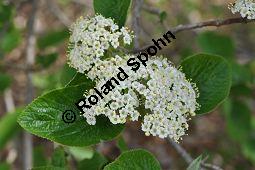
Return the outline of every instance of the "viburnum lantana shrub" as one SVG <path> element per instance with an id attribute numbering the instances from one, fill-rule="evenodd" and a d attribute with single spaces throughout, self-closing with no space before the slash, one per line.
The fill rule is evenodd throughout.
<path id="1" fill-rule="evenodd" d="M 210 112 L 218 106 L 228 95 L 231 83 L 231 70 L 227 61 L 222 57 L 209 54 L 196 54 L 186 58 L 181 62 L 179 66 L 175 66 L 163 56 L 156 56 L 150 57 L 146 63 L 140 63 L 139 68 L 135 64 L 131 67 L 126 64 L 130 58 L 134 58 L 138 57 L 125 51 L 131 51 L 132 43 L 134 36 L 131 30 L 124 26 L 128 9 L 130 5 L 130 0 L 94 0 L 95 16 L 81 17 L 70 27 L 70 37 L 68 50 L 67 63 L 78 71 L 65 87 L 51 91 L 37 98 L 23 110 L 18 119 L 19 124 L 28 131 L 36 135 L 64 145 L 75 146 L 87 146 L 116 138 L 124 130 L 124 124 L 128 121 L 140 121 L 142 130 L 147 135 L 156 136 L 162 138 L 170 138 L 178 142 L 187 132 L 189 120 L 196 115 Z M 152 155 L 143 150 L 135 150 L 124 153 L 116 162 L 116 164 L 112 163 L 107 167 L 113 167 L 124 168 L 121 166 L 128 166 L 125 162 L 126 158 L 130 156 L 134 163 L 128 162 L 130 166 L 138 166 L 140 158 L 148 160 L 152 164 L 143 168 L 159 169 L 159 165 Z M 106 88 L 102 90 L 104 94 L 103 98 L 91 100 L 95 104 L 81 110 L 77 107 L 77 103 L 81 99 L 93 95 L 96 89 L 101 89 L 104 85 L 111 77 L 115 77 L 120 71 L 122 74 L 121 79 L 115 87 L 110 90 Z M 76 119 L 73 123 L 65 123 L 61 117 L 66 111 L 75 113 Z M 129 167 L 125 169 L 135 169 Z M 182 38 L 180 35 L 177 40 Z"/>

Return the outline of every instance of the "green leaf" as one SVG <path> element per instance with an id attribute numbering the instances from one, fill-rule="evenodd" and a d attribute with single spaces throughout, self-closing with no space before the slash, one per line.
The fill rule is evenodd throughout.
<path id="1" fill-rule="evenodd" d="M 88 83 L 78 86 L 72 86 L 52 91 L 41 96 L 36 99 L 29 105 L 26 108 L 21 114 L 18 119 L 19 124 L 25 129 L 30 132 L 34 134 L 65 145 L 76 146 L 87 146 L 93 144 L 99 143 L 103 140 L 110 140 L 117 136 L 123 129 L 125 125 L 115 125 L 111 124 L 109 120 L 105 117 L 101 116 L 97 117 L 97 121 L 96 125 L 88 125 L 83 117 L 79 116 L 80 112 L 75 104 L 79 99 L 83 98 L 83 94 L 85 90 L 88 90 L 94 86 Z M 76 120 L 72 123 L 65 123 L 62 119 L 62 114 L 67 110 L 72 110 L 76 116 Z"/>
<path id="2" fill-rule="evenodd" d="M 228 63 L 225 59 L 221 57 L 208 54 L 199 54 L 186 58 L 181 64 L 183 71 L 187 78 L 191 79 L 194 84 L 195 82 L 200 94 L 198 100 L 198 102 L 201 106 L 200 110 L 197 111 L 197 115 L 198 114 L 206 113 L 211 111 L 225 99 L 228 95 L 230 90 L 231 84 L 231 69 Z"/>
<path id="3" fill-rule="evenodd" d="M 36 63 L 38 64 L 44 68 L 48 68 L 49 66 L 55 62 L 58 57 L 58 54 L 56 53 L 49 53 L 51 54 L 42 55 L 38 55 L 40 56 L 36 57 Z"/>
<path id="4" fill-rule="evenodd" d="M 109 18 L 109 17 L 114 19 L 114 20 L 120 27 L 124 26 L 127 16 L 127 12 L 130 5 L 131 0 L 94 0 L 94 7 L 95 13 L 97 13 L 101 14 L 105 17 Z"/>
<path id="5" fill-rule="evenodd" d="M 98 170 L 102 169 L 103 166 L 108 162 L 106 158 L 102 155 L 99 153 L 95 152 L 92 158 L 90 159 L 85 159 L 83 160 L 78 163 L 78 170 Z"/>
<path id="6" fill-rule="evenodd" d="M 19 31 L 20 30 L 18 30 L 14 28 L 12 28 L 12 29 L 4 34 L 3 37 L 0 38 L 1 42 L 0 45 L 0 49 L 7 53 L 11 51 L 19 44 L 21 39 L 21 35 Z"/>
<path id="7" fill-rule="evenodd" d="M 122 135 L 120 135 L 117 140 L 117 145 L 121 152 L 124 152 L 128 150 L 128 147 Z"/>
<path id="8" fill-rule="evenodd" d="M 202 155 L 201 155 L 198 157 L 194 160 L 193 160 L 187 169 L 188 170 L 198 170 L 202 169 L 200 168 L 202 160 Z"/>
<path id="9" fill-rule="evenodd" d="M 233 139 L 240 142 L 246 141 L 250 136 L 251 132 L 251 112 L 247 105 L 246 104 L 240 101 L 235 100 L 230 103 L 230 111 L 226 113 L 227 125 L 227 129 L 228 133 L 232 139 Z"/>
<path id="10" fill-rule="evenodd" d="M 235 48 L 233 40 L 229 37 L 225 35 L 221 35 L 211 31 L 207 31 L 209 32 L 205 32 L 198 35 L 197 40 L 199 46 L 202 50 L 204 52 L 219 55 L 224 57 L 225 58 L 229 59 L 233 59 L 235 50 Z"/>
<path id="11" fill-rule="evenodd" d="M 0 119 L 0 149 L 2 149 L 12 136 L 18 131 L 19 127 L 17 123 L 18 112 L 20 112 L 20 109 L 18 109 L 18 110 L 12 113 L 8 113 L 5 115 Z"/>
<path id="12" fill-rule="evenodd" d="M 38 37 L 37 44 L 40 49 L 44 49 L 51 46 L 54 46 L 62 42 L 69 37 L 69 33 L 67 29 L 62 29 L 64 30 L 51 31 L 47 33 L 44 35 L 42 35 L 39 39 Z"/>
<path id="13" fill-rule="evenodd" d="M 3 73 L 0 73 L 0 94 L 2 92 L 11 85 L 11 76 L 8 75 Z"/>
<path id="14" fill-rule="evenodd" d="M 153 155 L 147 151 L 142 149 L 137 149 L 135 150 L 127 151 L 123 153 L 113 162 L 105 166 L 104 170 L 129 170 L 133 169 L 138 170 L 161 170 L 160 165 L 159 163 Z"/>
<path id="15" fill-rule="evenodd" d="M 57 147 L 54 151 L 51 162 L 51 165 L 55 167 L 65 168 L 67 165 L 67 161 L 65 156 L 65 152 L 63 148 L 64 147 L 58 146 L 60 147 Z"/>

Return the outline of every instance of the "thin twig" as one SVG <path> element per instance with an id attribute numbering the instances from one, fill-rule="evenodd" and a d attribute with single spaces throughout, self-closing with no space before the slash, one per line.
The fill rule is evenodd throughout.
<path id="1" fill-rule="evenodd" d="M 193 159 L 187 151 L 178 144 L 172 140 L 170 139 L 168 139 L 169 142 L 176 150 L 183 158 L 185 161 L 186 162 L 189 164 L 193 161 Z"/>
<path id="2" fill-rule="evenodd" d="M 47 0 L 46 2 L 50 11 L 59 19 L 59 21 L 67 27 L 69 27 L 71 23 L 70 19 L 66 16 L 64 12 L 62 12 L 58 5 L 52 0 Z"/>
<path id="3" fill-rule="evenodd" d="M 169 30 L 174 34 L 184 31 L 196 29 L 206 27 L 217 27 L 234 24 L 243 23 L 247 23 L 254 22 L 255 20 L 250 20 L 239 17 L 236 18 L 220 19 L 215 20 L 211 20 L 198 23 L 193 24 L 179 25 Z M 131 53 L 138 53 L 143 51 L 149 47 L 151 45 L 145 45 L 147 46 L 142 46 L 144 47 L 134 49 Z"/>
<path id="4" fill-rule="evenodd" d="M 72 0 L 73 2 L 81 5 L 88 5 L 86 4 L 88 3 L 83 0 Z"/>
<path id="5" fill-rule="evenodd" d="M 71 0 L 75 3 L 77 3 L 77 4 L 86 6 L 91 9 L 93 8 L 93 3 L 88 3 L 88 1 L 80 0 Z"/>
<path id="6" fill-rule="evenodd" d="M 244 23 L 254 22 L 255 20 L 250 20 L 239 17 L 235 18 L 221 19 L 214 20 L 211 20 L 199 23 L 183 25 L 180 25 L 172 29 L 171 28 L 172 33 L 177 33 L 182 31 L 195 29 L 199 28 L 212 26 L 217 27 L 229 25 L 231 24 Z"/>
<path id="7" fill-rule="evenodd" d="M 16 64 L 12 62 L 7 62 L 1 63 L 0 61 L 0 66 L 4 68 L 2 69 L 9 70 L 7 69 L 12 69 L 25 72 L 37 72 L 43 70 L 43 68 L 38 66 L 25 64 Z"/>
<path id="8" fill-rule="evenodd" d="M 15 114 L 17 113 L 14 113 L 15 109 L 15 106 L 13 97 L 11 88 L 9 88 L 4 91 L 4 98 L 6 109 L 7 114 Z M 17 157 L 17 141 L 19 141 L 18 138 L 15 138 L 14 143 L 13 140 L 10 144 L 10 145 L 12 149 L 9 150 L 8 153 L 7 159 L 6 159 L 9 164 L 13 164 L 15 160 Z"/>
<path id="9" fill-rule="evenodd" d="M 190 164 L 193 160 L 193 158 L 191 156 L 183 147 L 172 140 L 168 138 L 169 143 L 174 147 L 176 151 L 180 154 L 187 164 Z M 213 170 L 222 170 L 222 168 L 218 167 L 218 166 L 206 163 L 205 162 L 206 159 L 204 159 L 201 164 L 201 167 Z"/>
<path id="10" fill-rule="evenodd" d="M 33 0 L 32 3 L 32 10 L 27 24 L 28 30 L 27 37 L 26 56 L 26 62 L 27 66 L 33 66 L 35 62 L 35 46 L 36 42 L 35 31 L 35 26 L 36 14 L 39 1 L 40 0 Z M 24 160 L 23 169 L 31 169 L 33 160 L 32 159 L 32 135 L 26 132 L 24 132 L 23 139 L 24 156 L 23 157 Z M 32 82 L 32 72 L 28 71 L 27 74 L 27 91 L 26 102 L 27 104 L 31 102 L 33 100 L 34 94 L 34 90 Z"/>
<path id="11" fill-rule="evenodd" d="M 12 90 L 9 88 L 5 90 L 4 93 L 4 98 L 6 109 L 7 112 L 10 113 L 14 111 L 15 110 L 15 106 L 14 101 L 12 94 Z"/>
<path id="12" fill-rule="evenodd" d="M 33 8 L 31 12 L 31 14 L 27 24 L 28 26 L 27 38 L 26 55 L 26 64 L 28 68 L 33 68 L 33 66 L 35 63 L 35 47 L 36 43 L 35 30 L 35 24 L 37 8 L 38 4 L 38 0 L 33 0 L 32 2 Z M 33 91 L 32 82 L 31 78 L 32 78 L 31 74 L 32 74 L 30 70 L 29 69 L 27 73 L 28 77 L 28 80 L 27 95 L 26 103 L 30 103 L 33 99 Z"/>
<path id="13" fill-rule="evenodd" d="M 215 165 L 202 162 L 201 165 L 202 167 L 213 170 L 223 170 L 223 169 Z"/>
<path id="14" fill-rule="evenodd" d="M 38 64 L 31 65 L 25 64 L 19 64 L 8 62 L 3 62 L 3 64 L 0 60 L 0 67 L 4 69 L 5 70 L 14 70 L 21 71 L 26 73 L 29 72 L 34 72 L 32 73 L 39 72 L 44 70 L 46 69 L 42 66 Z M 58 65 L 54 66 L 55 69 L 59 69 L 62 68 L 62 65 Z M 128 51 L 129 50 L 123 48 L 121 49 L 127 53 Z"/>
<path id="15" fill-rule="evenodd" d="M 139 23 L 140 21 L 140 14 L 143 3 L 143 0 L 135 0 L 133 1 L 132 16 L 133 16 L 132 19 L 132 27 L 134 31 L 135 36 L 134 39 L 134 48 L 137 49 L 140 47 L 139 42 L 140 25 Z"/>
<path id="16" fill-rule="evenodd" d="M 142 8 L 146 11 L 152 14 L 159 15 L 163 12 L 159 9 L 151 6 L 150 6 L 147 4 L 143 4 Z"/>
<path id="17" fill-rule="evenodd" d="M 164 11 L 163 11 L 159 9 L 154 7 L 147 4 L 143 4 L 143 10 L 147 12 L 157 16 L 159 19 L 159 24 L 161 24 L 164 29 L 164 30 L 168 30 L 168 26 L 166 25 L 165 20 L 161 20 L 161 13 L 162 15 Z"/>

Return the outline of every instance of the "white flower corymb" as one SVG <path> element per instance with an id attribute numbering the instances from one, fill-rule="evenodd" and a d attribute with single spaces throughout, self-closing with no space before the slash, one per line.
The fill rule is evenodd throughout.
<path id="1" fill-rule="evenodd" d="M 121 45 L 130 44 L 132 40 L 133 36 L 131 32 L 127 28 L 123 27 L 119 29 L 118 25 L 115 24 L 113 20 L 109 18 L 105 18 L 101 15 L 97 15 L 94 17 L 81 17 L 72 25 L 70 30 L 71 34 L 69 42 L 70 43 L 68 59 L 69 65 L 78 70 L 78 72 L 83 73 L 91 69 L 95 63 L 97 63 L 104 55 L 106 50 L 110 48 L 115 49 Z"/>
<path id="2" fill-rule="evenodd" d="M 96 122 L 96 116 L 101 115 L 105 115 L 114 124 L 124 123 L 128 120 L 137 121 L 139 117 L 142 122 L 142 129 L 145 133 L 147 135 L 159 136 L 161 138 L 169 137 L 177 141 L 185 134 L 188 127 L 188 121 L 190 117 L 195 115 L 195 110 L 199 107 L 196 101 L 198 94 L 196 86 L 188 81 L 185 77 L 184 73 L 177 69 L 165 59 L 159 58 L 153 58 L 148 60 L 146 68 L 142 64 L 137 72 L 132 71 L 126 64 L 126 59 L 133 56 L 126 56 L 122 58 L 119 56 L 115 56 L 115 57 L 106 61 L 101 61 L 101 63 L 93 68 L 88 74 L 96 80 L 97 84 L 96 88 L 100 89 L 109 78 L 116 75 L 120 66 L 123 69 L 128 77 L 125 81 L 119 83 L 119 85 L 112 81 L 113 88 L 105 95 L 103 99 L 97 102 L 93 107 L 84 109 L 84 116 L 89 124 L 94 125 Z M 86 96 L 95 95 L 95 92 L 91 89 Z M 90 75 L 100 75 L 100 79 L 99 79 Z"/>

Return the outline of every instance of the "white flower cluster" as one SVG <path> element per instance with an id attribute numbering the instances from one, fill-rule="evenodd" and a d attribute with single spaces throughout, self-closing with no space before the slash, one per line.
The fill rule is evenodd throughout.
<path id="1" fill-rule="evenodd" d="M 160 57 L 156 58 L 151 57 L 146 63 L 141 63 L 137 60 L 129 60 L 136 57 L 129 55 L 124 55 L 115 49 L 126 44 L 130 44 L 133 38 L 131 32 L 126 28 L 119 29 L 112 19 L 107 19 L 100 15 L 90 18 L 80 18 L 72 25 L 70 41 L 71 46 L 69 56 L 68 54 L 69 65 L 75 68 L 82 73 L 86 73 L 89 78 L 96 82 L 96 87 L 85 94 L 84 95 L 91 105 L 84 105 L 88 101 L 82 99 L 78 104 L 81 108 L 88 124 L 92 125 L 96 125 L 96 117 L 99 115 L 105 115 L 114 124 L 124 123 L 129 120 L 134 121 L 142 120 L 141 129 L 148 135 L 158 136 L 162 138 L 170 137 L 176 141 L 180 140 L 188 128 L 188 122 L 191 116 L 195 116 L 195 111 L 199 106 L 196 100 L 198 96 L 198 92 L 196 86 L 188 81 L 185 77 L 184 73 L 174 67 L 167 60 Z M 119 81 L 113 79 L 116 75 L 121 78 L 121 74 L 126 77 Z M 113 53 L 120 54 L 113 57 Z M 101 94 L 97 89 L 104 91 Z M 133 64 L 131 69 L 129 64 Z M 127 61 L 131 61 L 128 65 Z"/>
<path id="2" fill-rule="evenodd" d="M 78 72 L 83 73 L 88 70 L 92 68 L 94 64 L 98 62 L 104 55 L 106 50 L 110 48 L 115 49 L 121 45 L 130 44 L 132 41 L 133 36 L 131 32 L 127 28 L 123 27 L 119 29 L 119 26 L 115 24 L 113 20 L 109 18 L 105 18 L 101 15 L 97 15 L 94 17 L 89 17 L 85 18 L 81 17 L 72 25 L 70 30 L 71 34 L 69 42 L 70 42 L 70 49 L 68 57 L 69 65 L 78 70 Z"/>
<path id="3" fill-rule="evenodd" d="M 255 0 L 236 0 L 236 2 L 232 4 L 230 4 L 229 8 L 231 9 L 232 13 L 240 12 L 240 13 L 243 18 L 247 17 L 247 19 L 255 19 Z"/>
<path id="4" fill-rule="evenodd" d="M 106 115 L 113 124 L 124 123 L 128 120 L 137 121 L 140 116 L 142 121 L 143 119 L 142 128 L 146 135 L 158 136 L 161 138 L 169 137 L 177 141 L 183 136 L 188 128 L 188 121 L 190 117 L 195 115 L 195 111 L 198 107 L 196 100 L 198 96 L 195 85 L 190 83 L 182 72 L 174 67 L 165 59 L 155 58 L 148 60 L 146 67 L 142 65 L 136 73 L 129 68 L 126 64 L 126 58 L 129 58 L 133 56 L 125 56 L 123 59 L 117 55 L 115 58 L 97 63 L 88 74 L 89 77 L 96 80 L 97 84 L 96 88 L 100 89 L 107 79 L 107 78 L 115 76 L 119 67 L 123 68 L 128 76 L 128 79 L 115 86 L 116 87 L 99 102 L 90 109 L 84 109 L 84 116 L 89 124 L 94 125 L 96 122 L 96 116 L 101 115 Z M 91 90 L 87 95 L 91 95 L 95 91 Z"/>

